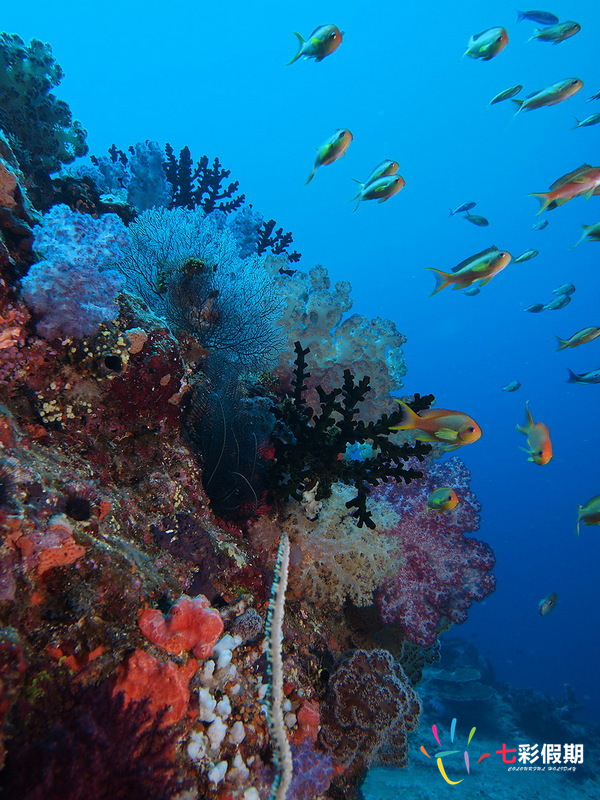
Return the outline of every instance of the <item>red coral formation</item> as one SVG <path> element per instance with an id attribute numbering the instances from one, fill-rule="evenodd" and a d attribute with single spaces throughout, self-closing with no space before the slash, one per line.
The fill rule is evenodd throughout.
<path id="1" fill-rule="evenodd" d="M 383 497 L 392 504 L 401 517 L 398 526 L 390 532 L 400 537 L 405 561 L 394 578 L 387 582 L 377 598 L 384 623 L 398 623 L 408 639 L 423 647 L 432 646 L 438 634 L 440 618 L 445 617 L 458 625 L 466 620 L 468 610 L 473 601 L 481 601 L 495 589 L 495 578 L 490 572 L 496 563 L 493 551 L 487 544 L 463 534 L 479 529 L 479 505 L 469 486 L 470 474 L 461 460 L 455 457 L 443 463 L 431 465 L 423 481 L 415 481 L 407 486 L 383 485 L 373 492 L 373 497 Z M 456 490 L 460 504 L 451 512 L 438 513 L 427 510 L 427 497 L 435 488 L 448 485 Z"/>
<path id="2" fill-rule="evenodd" d="M 183 594 L 172 607 L 167 618 L 159 610 L 146 608 L 139 620 L 139 628 L 150 641 L 173 655 L 180 655 L 186 652 L 191 652 L 198 658 L 206 658 L 210 656 L 213 648 L 223 631 L 223 622 L 218 610 L 211 608 L 206 596 L 201 595 L 191 598 Z"/>
<path id="3" fill-rule="evenodd" d="M 25 560 L 26 568 L 35 569 L 40 577 L 53 568 L 71 565 L 84 555 L 86 551 L 85 547 L 77 544 L 73 537 L 73 528 L 64 515 L 56 515 L 50 519 L 48 525 L 45 530 L 21 536 L 15 542 Z"/>
<path id="4" fill-rule="evenodd" d="M 198 669 L 198 662 L 190 658 L 187 663 L 179 666 L 170 661 L 161 662 L 143 650 L 135 650 L 118 670 L 118 678 L 113 692 L 124 692 L 127 702 L 147 700 L 150 711 L 155 715 L 166 709 L 162 720 L 165 726 L 173 725 L 184 717 L 188 709 L 190 698 L 189 681 Z"/>

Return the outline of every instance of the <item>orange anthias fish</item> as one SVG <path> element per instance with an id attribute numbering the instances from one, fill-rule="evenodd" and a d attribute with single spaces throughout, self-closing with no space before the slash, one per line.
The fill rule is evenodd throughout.
<path id="1" fill-rule="evenodd" d="M 416 413 L 408 405 L 398 398 L 394 398 L 400 405 L 403 411 L 403 420 L 400 425 L 391 426 L 389 430 L 418 430 L 417 440 L 442 443 L 447 451 L 456 449 L 460 446 L 474 442 L 481 437 L 482 431 L 478 424 L 469 416 L 461 412 L 441 408 L 427 409 Z"/>
<path id="2" fill-rule="evenodd" d="M 583 195 L 588 199 L 595 194 L 600 194 L 600 167 L 595 167 L 585 164 L 571 172 L 561 177 L 551 185 L 549 192 L 531 194 L 538 198 L 541 204 L 538 214 L 546 210 L 550 210 L 567 202 L 577 196 Z"/>
<path id="3" fill-rule="evenodd" d="M 432 296 L 447 286 L 454 284 L 453 290 L 469 287 L 478 280 L 480 287 L 486 285 L 492 278 L 509 264 L 512 259 L 511 254 L 505 251 L 500 251 L 497 247 L 493 246 L 481 252 L 469 257 L 451 269 L 450 273 L 434 268 L 427 268 L 434 272 L 436 286 L 430 296 Z"/>
<path id="4" fill-rule="evenodd" d="M 523 448 L 529 455 L 529 460 L 539 465 L 545 465 L 551 460 L 553 455 L 549 429 L 545 424 L 540 422 L 535 423 L 526 403 L 526 420 L 523 426 L 517 426 L 517 430 L 527 436 L 527 443 L 529 449 Z"/>

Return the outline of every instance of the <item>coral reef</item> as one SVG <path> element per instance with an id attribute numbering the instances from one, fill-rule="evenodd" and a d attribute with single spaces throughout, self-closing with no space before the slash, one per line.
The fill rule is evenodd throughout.
<path id="1" fill-rule="evenodd" d="M 266 267 L 272 275 L 287 305 L 281 318 L 287 341 L 282 350 L 286 357 L 281 358 L 275 370 L 285 390 L 289 391 L 292 377 L 286 355 L 298 339 L 311 353 L 310 377 L 306 379 L 305 401 L 316 413 L 319 403 L 317 386 L 328 392 L 342 385 L 346 368 L 356 375 L 369 375 L 371 391 L 360 407 L 359 418 L 367 423 L 380 417 L 382 410 L 391 412 L 396 408 L 389 395 L 401 389 L 406 369 L 402 356 L 402 346 L 406 340 L 392 321 L 378 317 L 371 319 L 359 314 L 345 315 L 352 308 L 351 285 L 348 281 L 339 281 L 332 289 L 330 279 L 325 268 L 318 266 L 306 272 L 288 269 L 287 259 L 270 256 L 267 260 Z"/>
<path id="2" fill-rule="evenodd" d="M 378 600 L 384 622 L 398 623 L 408 638 L 423 647 L 432 645 L 439 632 L 439 624 L 445 618 L 458 624 L 466 620 L 468 609 L 473 601 L 481 601 L 495 589 L 495 579 L 491 573 L 495 560 L 493 552 L 487 544 L 463 535 L 478 529 L 478 504 L 469 487 L 469 473 L 459 458 L 455 457 L 445 462 L 432 465 L 427 471 L 425 480 L 413 483 L 399 493 L 393 484 L 379 486 L 373 493 L 376 498 L 385 498 L 401 516 L 396 531 L 401 541 L 404 561 L 396 576 L 387 583 L 379 595 Z M 440 486 L 453 486 L 461 502 L 453 511 L 442 514 L 428 513 L 426 501 L 432 490 Z"/>
<path id="3" fill-rule="evenodd" d="M 102 323 L 114 319 L 118 313 L 116 298 L 123 285 L 120 274 L 111 268 L 122 255 L 122 248 L 127 244 L 127 229 L 116 215 L 104 215 L 96 219 L 89 215 L 71 211 L 66 205 L 57 205 L 45 214 L 40 226 L 36 228 L 34 245 L 35 251 L 44 258 L 32 266 L 22 281 L 22 293 L 27 304 L 40 317 L 37 327 L 38 333 L 50 341 L 61 336 L 80 339 L 95 334 Z"/>
<path id="4" fill-rule="evenodd" d="M 11 96 L 0 112 L 9 140 L 0 139 L 0 762 L 0 797 L 30 799 L 266 800 L 272 796 L 306 800 L 352 798 L 369 763 L 406 764 L 408 735 L 417 727 L 420 705 L 414 689 L 438 654 L 438 635 L 493 588 L 491 550 L 463 533 L 475 530 L 477 507 L 458 459 L 435 465 L 431 448 L 389 431 L 400 415 L 390 394 L 403 386 L 402 336 L 390 321 L 351 315 L 350 284 L 331 286 L 325 269 L 290 270 L 292 235 L 247 207 L 218 159 L 193 162 L 190 154 L 148 141 L 50 177 L 85 149 L 84 132 L 50 91 L 63 77 L 47 46 L 3 34 L 0 49 L 6 68 L 0 92 Z M 462 502 L 451 514 L 425 516 L 425 496 L 439 483 L 454 486 Z M 430 406 L 431 396 L 407 398 L 415 411 Z M 461 665 L 441 665 L 455 677 Z"/>
<path id="5" fill-rule="evenodd" d="M 62 165 L 70 163 L 77 157 L 85 155 L 87 151 L 86 132 L 78 121 L 73 121 L 68 105 L 55 97 L 52 91 L 61 82 L 64 75 L 62 69 L 54 60 L 50 46 L 34 39 L 27 46 L 17 34 L 0 33 L 0 127 L 6 135 L 17 157 L 21 169 L 30 181 L 37 180 L 43 183 L 47 175 L 58 171 Z"/>
<path id="6" fill-rule="evenodd" d="M 275 325 L 281 311 L 281 301 L 268 275 L 255 260 L 240 259 L 234 237 L 200 209 L 190 210 L 177 208 L 145 211 L 129 227 L 130 242 L 118 266 L 126 278 L 130 289 L 142 297 L 154 314 L 164 319 L 173 331 L 194 337 L 200 348 L 208 350 L 220 360 L 218 372 L 224 370 L 223 360 L 239 372 L 243 370 L 260 371 L 268 368 L 277 356 L 281 337 Z"/>
<path id="7" fill-rule="evenodd" d="M 306 359 L 309 350 L 296 341 L 295 346 L 296 357 L 290 396 L 272 410 L 279 422 L 272 435 L 274 458 L 271 476 L 278 496 L 284 499 L 290 497 L 301 500 L 307 492 L 314 492 L 313 500 L 318 501 L 329 496 L 333 482 L 338 481 L 353 484 L 357 495 L 347 501 L 347 507 L 355 509 L 353 513 L 359 527 L 365 524 L 372 529 L 375 524 L 365 502 L 371 485 L 391 479 L 408 483 L 423 476 L 417 469 L 404 467 L 404 463 L 410 458 L 421 460 L 430 450 L 429 446 L 420 442 L 399 444 L 392 439 L 390 427 L 397 424 L 402 413 L 383 414 L 377 419 L 366 424 L 357 418 L 359 405 L 363 403 L 370 388 L 370 378 L 366 375 L 357 384 L 350 370 L 345 370 L 343 385 L 326 392 L 319 384 L 316 388 L 319 399 L 319 414 L 315 414 L 304 398 L 307 387 L 305 382 L 310 376 Z M 349 445 L 367 443 L 371 445 L 371 456 L 363 459 L 343 458 Z M 433 399 L 431 395 L 423 398 L 415 397 L 410 406 L 417 411 L 428 407 Z"/>
<path id="8" fill-rule="evenodd" d="M 221 184 L 230 176 L 230 171 L 222 168 L 219 159 L 215 157 L 210 167 L 208 156 L 202 156 L 194 167 L 190 151 L 186 145 L 180 152 L 180 156 L 176 157 L 173 148 L 167 143 L 165 147 L 166 157 L 165 171 L 167 179 L 172 188 L 172 206 L 193 209 L 199 206 L 207 213 L 218 211 L 229 213 L 241 207 L 246 196 L 237 194 L 239 182 L 235 181 L 225 186 Z"/>

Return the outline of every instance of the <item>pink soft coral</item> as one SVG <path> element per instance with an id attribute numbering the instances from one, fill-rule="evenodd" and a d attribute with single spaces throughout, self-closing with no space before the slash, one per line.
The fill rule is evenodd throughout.
<path id="1" fill-rule="evenodd" d="M 384 622 L 399 624 L 408 639 L 424 647 L 432 645 L 436 639 L 440 618 L 445 617 L 456 624 L 466 621 L 468 609 L 474 600 L 481 601 L 495 589 L 495 578 L 490 572 L 495 563 L 494 553 L 488 545 L 474 538 L 465 538 L 464 533 L 477 530 L 479 505 L 469 486 L 470 474 L 460 459 L 453 458 L 443 463 L 433 465 L 427 472 L 425 479 L 401 487 L 389 484 L 378 487 L 372 494 L 389 500 L 400 515 L 400 521 L 393 531 L 401 540 L 404 561 L 394 578 L 387 581 L 377 597 Z M 430 492 L 441 486 L 452 486 L 460 499 L 458 507 L 450 512 L 439 513 L 427 510 L 426 500 Z"/>

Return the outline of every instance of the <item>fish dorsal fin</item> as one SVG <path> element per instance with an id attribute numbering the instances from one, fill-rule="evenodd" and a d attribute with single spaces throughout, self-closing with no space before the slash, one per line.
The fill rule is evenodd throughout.
<path id="1" fill-rule="evenodd" d="M 570 173 L 563 176 L 553 183 L 550 187 L 550 191 L 559 188 L 570 181 L 574 179 L 583 172 L 591 168 L 588 163 L 582 165 Z"/>
<path id="2" fill-rule="evenodd" d="M 481 36 L 483 36 L 486 31 L 482 31 L 482 32 L 474 34 L 471 37 L 474 42 L 478 40 Z"/>
<path id="3" fill-rule="evenodd" d="M 490 247 L 476 254 L 469 257 L 454 267 L 450 270 L 455 273 L 468 266 L 474 261 L 487 254 L 497 251 L 498 249 L 495 245 Z"/>
<path id="4" fill-rule="evenodd" d="M 526 96 L 527 98 L 528 99 L 533 97 L 539 94 L 544 91 L 544 89 L 540 89 L 533 92 L 532 92 Z"/>

